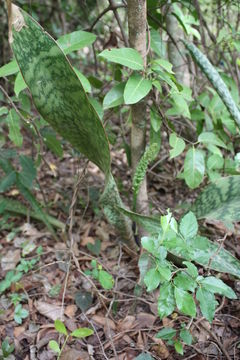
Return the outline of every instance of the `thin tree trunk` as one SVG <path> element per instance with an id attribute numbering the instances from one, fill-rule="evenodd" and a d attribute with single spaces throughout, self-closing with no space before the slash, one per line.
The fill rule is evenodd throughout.
<path id="1" fill-rule="evenodd" d="M 144 66 L 146 66 L 146 27 L 147 23 L 146 20 L 146 0 L 128 0 L 128 18 L 129 40 L 130 46 L 138 51 L 142 56 L 144 62 Z M 146 103 L 144 100 L 136 104 L 132 105 L 131 112 L 132 117 L 131 138 L 131 150 L 132 172 L 134 174 L 138 163 L 145 150 L 146 119 Z M 137 212 L 147 214 L 149 210 L 148 206 L 147 185 L 146 177 L 143 181 L 138 194 L 136 205 Z M 140 229 L 140 236 L 144 231 Z"/>
<path id="2" fill-rule="evenodd" d="M 169 35 L 168 44 L 168 57 L 173 66 L 173 70 L 175 73 L 176 78 L 178 82 L 188 86 L 190 85 L 190 77 L 188 68 L 187 63 L 184 56 L 185 50 L 184 46 L 180 40 L 184 38 L 183 31 L 180 27 L 176 18 L 172 13 L 173 9 L 174 8 L 170 7 L 167 14 L 166 19 L 166 25 L 167 31 Z M 174 44 L 172 40 L 172 39 L 174 39 Z"/>

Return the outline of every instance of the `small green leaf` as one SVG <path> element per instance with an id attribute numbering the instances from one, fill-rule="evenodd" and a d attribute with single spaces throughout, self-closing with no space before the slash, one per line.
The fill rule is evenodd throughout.
<path id="1" fill-rule="evenodd" d="M 147 291 L 149 292 L 155 290 L 159 285 L 162 279 L 162 278 L 157 269 L 151 268 L 146 274 L 144 278 L 144 282 L 147 287 Z"/>
<path id="2" fill-rule="evenodd" d="M 27 86 L 22 76 L 21 72 L 19 72 L 16 77 L 14 85 L 14 91 L 17 97 L 19 96 L 20 92 L 27 88 Z"/>
<path id="3" fill-rule="evenodd" d="M 193 212 L 189 212 L 181 219 L 179 229 L 182 235 L 185 239 L 190 239 L 196 236 L 198 231 L 198 225 L 196 217 Z"/>
<path id="4" fill-rule="evenodd" d="M 164 59 L 156 59 L 158 60 L 154 60 L 154 64 L 158 64 L 159 65 L 165 70 L 169 73 L 175 74 L 174 73 L 172 70 L 173 65 L 171 63 Z"/>
<path id="5" fill-rule="evenodd" d="M 105 96 L 103 102 L 103 108 L 106 109 L 115 107 L 120 105 L 124 103 L 124 99 L 123 96 L 125 85 L 126 83 L 124 82 L 122 83 L 116 84 Z"/>
<path id="6" fill-rule="evenodd" d="M 142 353 L 135 358 L 133 359 L 136 360 L 154 360 L 151 356 L 151 355 L 146 353 Z"/>
<path id="7" fill-rule="evenodd" d="M 86 93 L 91 93 L 91 85 L 89 81 L 77 68 L 73 67 L 75 72 L 76 72 L 77 75 Z"/>
<path id="8" fill-rule="evenodd" d="M 190 330 L 188 330 L 184 328 L 184 330 L 183 328 L 180 332 L 180 337 L 184 343 L 190 346 L 192 343 L 193 339 L 191 333 L 188 331 Z"/>
<path id="9" fill-rule="evenodd" d="M 54 324 L 55 328 L 58 332 L 67 336 L 68 334 L 65 326 L 63 322 L 57 319 L 58 320 L 55 320 Z"/>
<path id="10" fill-rule="evenodd" d="M 181 342 L 177 340 L 177 341 L 174 342 L 174 345 L 176 352 L 182 355 L 183 355 L 183 346 Z"/>
<path id="11" fill-rule="evenodd" d="M 84 312 L 92 305 L 93 301 L 93 297 L 90 292 L 82 291 L 78 291 L 75 295 L 75 302 L 78 307 L 79 308 Z"/>
<path id="12" fill-rule="evenodd" d="M 177 287 L 187 291 L 195 292 L 194 291 L 197 285 L 196 281 L 195 281 L 188 275 L 183 272 L 179 272 L 174 279 L 174 283 Z"/>
<path id="13" fill-rule="evenodd" d="M 0 116 L 7 114 L 8 114 L 8 108 L 4 106 L 3 106 L 1 107 L 0 108 Z"/>
<path id="14" fill-rule="evenodd" d="M 15 308 L 14 316 L 14 320 L 19 324 L 22 324 L 22 320 L 28 317 L 29 313 L 28 310 L 24 309 L 21 304 L 18 304 Z"/>
<path id="15" fill-rule="evenodd" d="M 93 334 L 95 332 L 91 329 L 87 328 L 79 328 L 75 330 L 70 334 L 72 337 L 83 338 L 87 337 Z"/>
<path id="16" fill-rule="evenodd" d="M 214 316 L 216 308 L 216 307 L 218 304 L 218 303 L 215 299 L 215 297 L 213 293 L 203 288 L 198 288 L 197 292 L 196 293 L 196 297 L 200 304 L 200 308 L 203 315 L 210 323 L 213 321 Z"/>
<path id="17" fill-rule="evenodd" d="M 99 256 L 101 249 L 101 241 L 98 239 L 96 239 L 94 243 L 95 244 L 89 243 L 88 242 L 87 247 L 89 251 L 93 254 L 97 256 Z"/>
<path id="18" fill-rule="evenodd" d="M 34 180 L 36 177 L 36 171 L 35 166 L 33 161 L 30 157 L 23 155 L 21 155 L 20 158 L 20 162 L 22 169 L 22 170 L 19 175 L 19 178 L 23 185 L 24 184 L 27 188 L 31 189 L 32 188 L 32 184 Z"/>
<path id="19" fill-rule="evenodd" d="M 195 147 L 191 147 L 188 151 L 185 158 L 184 165 L 184 177 L 187 184 L 191 189 L 193 189 L 199 186 L 202 181 L 204 176 L 205 168 L 204 155 L 202 151 L 194 148 Z"/>
<path id="20" fill-rule="evenodd" d="M 222 140 L 221 141 L 215 133 L 208 132 L 204 132 L 200 134 L 198 138 L 198 141 L 203 143 L 215 145 L 227 149 L 227 147 Z"/>
<path id="21" fill-rule="evenodd" d="M 176 305 L 174 295 L 173 285 L 169 282 L 167 282 L 162 285 L 160 289 L 160 294 L 158 300 L 158 313 L 161 319 L 168 316 L 169 315 L 174 311 Z"/>
<path id="22" fill-rule="evenodd" d="M 103 288 L 107 290 L 109 290 L 113 288 L 114 284 L 114 280 L 112 276 L 112 275 L 107 272 L 103 270 L 100 270 L 99 273 L 99 281 Z"/>
<path id="23" fill-rule="evenodd" d="M 60 354 L 61 351 L 58 344 L 55 340 L 50 340 L 49 344 L 49 348 L 58 354 Z"/>
<path id="24" fill-rule="evenodd" d="M 227 285 L 221 280 L 213 276 L 210 276 L 205 278 L 201 281 L 201 285 L 207 290 L 213 293 L 217 293 L 224 296 L 228 297 L 230 299 L 237 299 L 237 297 L 234 291 Z"/>
<path id="25" fill-rule="evenodd" d="M 169 143 L 170 145 L 173 149 L 170 150 L 170 159 L 174 158 L 174 157 L 178 156 L 184 151 L 185 147 L 185 143 L 183 139 L 179 137 L 177 137 L 175 133 L 172 133 L 170 136 Z"/>
<path id="26" fill-rule="evenodd" d="M 124 91 L 124 100 L 126 104 L 134 104 L 141 100 L 143 98 L 148 94 L 152 87 L 152 83 L 151 81 L 144 78 L 144 77 L 137 73 L 131 75 L 126 84 Z"/>
<path id="27" fill-rule="evenodd" d="M 158 338 L 160 338 L 164 340 L 169 340 L 174 338 L 176 334 L 176 330 L 173 328 L 167 327 L 163 329 L 158 332 L 155 337 Z"/>
<path id="28" fill-rule="evenodd" d="M 207 160 L 207 167 L 209 170 L 222 169 L 224 165 L 224 159 L 220 156 L 216 154 L 214 154 L 210 156 Z"/>
<path id="29" fill-rule="evenodd" d="M 7 117 L 7 121 L 9 128 L 9 135 L 8 135 L 10 139 L 15 145 L 19 147 L 22 146 L 23 139 L 22 135 L 20 131 L 20 120 L 19 116 L 14 109 L 11 109 Z"/>
<path id="30" fill-rule="evenodd" d="M 150 117 L 151 125 L 154 131 L 157 132 L 160 130 L 162 122 L 162 120 L 157 111 L 152 109 L 150 111 Z"/>
<path id="31" fill-rule="evenodd" d="M 186 291 L 176 287 L 174 289 L 174 293 L 176 301 L 177 306 L 180 312 L 181 312 L 186 315 L 188 315 L 192 317 L 195 317 L 196 315 L 196 305 L 192 296 L 187 292 Z"/>
<path id="32" fill-rule="evenodd" d="M 135 49 L 129 48 L 119 48 L 121 49 L 117 49 L 105 50 L 98 55 L 112 62 L 117 63 L 130 68 L 134 70 L 143 70 L 144 66 L 143 65 L 143 60 L 141 56 Z"/>

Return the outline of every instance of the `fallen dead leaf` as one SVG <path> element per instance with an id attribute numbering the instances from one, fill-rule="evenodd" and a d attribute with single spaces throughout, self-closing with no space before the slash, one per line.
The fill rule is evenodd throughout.
<path id="1" fill-rule="evenodd" d="M 78 308 L 77 307 L 76 305 L 72 304 L 73 305 L 68 305 L 66 308 L 64 313 L 70 318 L 73 318 L 74 317 L 76 313 Z"/>
<path id="2" fill-rule="evenodd" d="M 136 327 L 137 329 L 146 328 L 150 328 L 152 327 L 154 323 L 157 318 L 157 317 L 151 314 L 142 312 L 138 314 L 137 313 L 137 317 L 138 325 Z"/>
<path id="3" fill-rule="evenodd" d="M 116 330 L 116 326 L 114 322 L 110 319 L 108 319 L 104 317 L 98 315 L 94 315 L 91 319 L 99 325 L 104 326 L 109 326 L 111 330 Z M 107 323 L 108 321 L 108 325 Z"/>
<path id="4" fill-rule="evenodd" d="M 119 331 L 123 331 L 132 329 L 136 327 L 136 318 L 133 316 L 129 316 L 131 315 L 127 316 L 121 321 L 120 321 L 118 325 L 118 329 Z"/>
<path id="5" fill-rule="evenodd" d="M 48 303 L 41 301 L 37 301 L 34 303 L 35 307 L 40 314 L 54 321 L 58 319 L 60 319 L 62 313 L 61 309 L 63 308 L 59 305 L 56 305 Z"/>
<path id="6" fill-rule="evenodd" d="M 26 330 L 24 326 L 17 326 L 19 327 L 15 327 L 14 330 L 14 337 L 17 338 L 18 337 Z"/>
<path id="7" fill-rule="evenodd" d="M 61 356 L 61 360 L 89 360 L 89 355 L 88 353 L 84 351 L 80 351 L 72 348 L 66 347 L 63 352 Z"/>
<path id="8" fill-rule="evenodd" d="M 153 338 L 153 339 L 156 344 L 152 346 L 151 350 L 155 351 L 157 355 L 158 355 L 160 359 L 164 360 L 168 358 L 170 354 L 167 347 L 166 346 L 164 342 L 160 339 Z"/>
<path id="9" fill-rule="evenodd" d="M 1 262 L 1 266 L 3 271 L 6 271 L 15 269 L 16 266 L 20 260 L 21 256 L 20 254 L 21 254 L 19 249 L 17 249 L 13 251 L 11 250 L 8 251 L 5 256 L 2 257 Z"/>

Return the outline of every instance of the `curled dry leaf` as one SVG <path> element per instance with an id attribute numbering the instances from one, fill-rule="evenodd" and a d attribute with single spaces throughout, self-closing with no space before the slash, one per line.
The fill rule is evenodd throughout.
<path id="1" fill-rule="evenodd" d="M 109 326 L 111 330 L 116 330 L 116 326 L 114 322 L 110 319 L 108 319 L 105 317 L 97 315 L 94 315 L 92 318 L 93 321 L 97 324 L 103 326 Z"/>
<path id="2" fill-rule="evenodd" d="M 20 250 L 18 249 L 14 250 L 15 251 L 10 250 L 8 251 L 5 256 L 2 257 L 1 262 L 1 266 L 3 271 L 6 271 L 15 269 L 16 266 L 20 260 L 21 256 L 20 254 Z"/>
<path id="3" fill-rule="evenodd" d="M 35 307 L 40 314 L 54 321 L 61 318 L 62 311 L 62 307 L 59 305 L 52 304 L 41 301 L 36 301 L 34 305 L 35 305 Z"/>

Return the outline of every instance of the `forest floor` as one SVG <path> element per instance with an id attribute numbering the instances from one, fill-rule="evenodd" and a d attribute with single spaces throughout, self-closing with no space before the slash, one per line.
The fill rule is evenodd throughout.
<path id="1" fill-rule="evenodd" d="M 1 230 L 0 235 L 0 280 L 4 279 L 7 271 L 14 270 L 23 258 L 23 248 L 25 252 L 24 260 L 28 260 L 25 275 L 0 295 L 0 339 L 2 343 L 6 336 L 16 349 L 9 359 L 50 360 L 56 358 L 53 352 L 48 345 L 51 339 L 59 340 L 59 336 L 54 327 L 54 319 L 62 318 L 69 332 L 79 327 L 91 327 L 95 333 L 86 339 L 69 339 L 61 358 L 62 360 L 109 359 L 130 360 L 143 353 L 142 360 L 150 360 L 149 354 L 155 359 L 193 359 L 198 360 L 217 359 L 240 359 L 240 306 L 239 302 L 219 298 L 219 306 L 214 321 L 210 324 L 200 316 L 191 323 L 191 332 L 194 338 L 193 346 L 184 346 L 184 356 L 177 355 L 174 348 L 154 335 L 165 326 L 180 329 L 182 323 L 188 323 L 190 319 L 176 312 L 171 316 L 160 321 L 157 310 L 158 289 L 149 295 L 143 288 L 141 294 L 137 294 L 135 288 L 139 278 L 137 262 L 139 254 L 131 257 L 119 240 L 113 230 L 104 217 L 98 205 L 98 199 L 103 187 L 103 176 L 94 164 L 88 163 L 86 174 L 80 183 L 75 212 L 73 218 L 71 253 L 69 237 L 57 231 L 57 240 L 48 232 L 42 223 L 26 217 L 10 217 L 8 221 L 9 228 Z M 67 151 L 60 160 L 49 152 L 45 155 L 55 172 L 48 169 L 44 163 L 38 171 L 38 181 L 41 190 L 36 192 L 39 201 L 45 201 L 51 214 L 72 228 L 68 220 L 70 207 L 77 178 L 76 173 L 81 173 L 86 165 L 86 160 L 71 157 Z M 189 202 L 197 195 L 188 189 L 184 182 L 175 178 L 182 165 L 181 160 L 166 161 L 167 151 L 161 152 L 158 164 L 148 172 L 149 199 L 152 213 L 165 213 L 167 209 L 179 209 L 173 213 L 179 218 L 182 211 L 179 205 L 185 201 Z M 113 170 L 119 182 L 119 187 L 127 205 L 131 191 L 130 173 L 124 151 L 120 149 L 112 153 Z M 113 289 L 105 291 L 96 280 L 85 275 L 85 271 L 91 269 L 91 263 L 93 259 L 114 277 L 115 283 Z M 240 227 L 236 225 L 235 232 L 227 236 L 224 246 L 240 259 Z M 226 229 L 219 224 L 205 223 L 203 229 L 213 241 L 224 237 Z M 28 310 L 28 315 L 23 315 L 21 324 L 14 321 L 14 303 L 20 300 L 23 309 Z M 222 278 L 239 294 L 240 283 L 223 274 Z M 16 189 L 12 189 L 7 195 L 13 198 L 22 200 Z M 32 259 L 37 260 L 33 268 L 29 265 Z M 31 155 L 31 150 L 26 150 L 25 155 Z M 30 149 L 28 142 L 25 148 Z"/>

